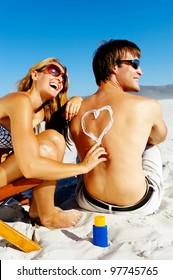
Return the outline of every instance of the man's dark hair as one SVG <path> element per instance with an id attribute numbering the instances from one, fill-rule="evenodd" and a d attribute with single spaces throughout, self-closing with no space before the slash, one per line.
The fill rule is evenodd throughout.
<path id="1" fill-rule="evenodd" d="M 121 39 L 115 40 L 111 39 L 110 41 L 103 41 L 103 43 L 95 52 L 93 57 L 93 61 L 92 65 L 95 78 L 97 85 L 99 86 L 101 81 L 106 82 L 109 78 L 112 73 L 113 73 L 112 70 L 117 63 L 117 60 L 124 59 L 126 58 L 126 54 L 129 53 L 133 55 L 135 57 L 140 58 L 141 54 L 141 52 L 138 46 L 132 42 L 131 42 L 127 40 L 119 40 Z"/>

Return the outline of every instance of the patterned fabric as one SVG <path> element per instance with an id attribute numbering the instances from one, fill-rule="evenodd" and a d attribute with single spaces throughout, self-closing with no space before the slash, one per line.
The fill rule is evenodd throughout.
<path id="1" fill-rule="evenodd" d="M 2 126 L 0 124 L 0 148 L 13 148 L 12 143 L 11 133 Z"/>

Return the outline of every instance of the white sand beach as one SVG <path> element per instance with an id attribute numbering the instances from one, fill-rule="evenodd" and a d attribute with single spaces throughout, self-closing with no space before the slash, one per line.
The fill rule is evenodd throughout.
<path id="1" fill-rule="evenodd" d="M 98 213 L 93 213 L 82 210 L 82 217 L 78 225 L 74 228 L 51 230 L 41 226 L 37 227 L 32 225 L 27 217 L 28 206 L 23 208 L 21 205 L 10 205 L 0 210 L 0 214 L 5 216 L 10 225 L 30 238 L 34 236 L 42 247 L 41 251 L 36 251 L 29 253 L 25 253 L 14 246 L 7 241 L 0 237 L 0 259 L 3 260 L 173 260 L 173 99 L 160 100 L 164 113 L 164 118 L 168 128 L 168 134 L 166 140 L 159 146 L 162 154 L 163 162 L 164 190 L 164 196 L 159 210 L 156 214 L 149 216 L 120 215 L 106 214 L 106 218 L 108 229 L 109 246 L 105 248 L 94 246 L 92 242 L 92 229 L 94 218 Z M 74 196 L 75 182 L 69 179 L 65 181 L 65 186 L 59 188 L 56 193 L 56 203 L 61 203 L 62 208 L 73 208 L 75 204 Z M 67 152 L 65 158 L 67 162 L 75 161 L 76 157 L 76 152 L 74 146 L 71 152 Z"/>

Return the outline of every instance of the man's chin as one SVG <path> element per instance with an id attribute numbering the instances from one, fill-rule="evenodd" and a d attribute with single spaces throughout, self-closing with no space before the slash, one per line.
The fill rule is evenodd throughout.
<path id="1" fill-rule="evenodd" d="M 140 86 L 136 86 L 133 90 L 135 92 L 139 92 L 140 90 Z"/>
<path id="2" fill-rule="evenodd" d="M 140 87 L 136 88 L 134 88 L 130 90 L 127 91 L 131 92 L 140 92 Z"/>

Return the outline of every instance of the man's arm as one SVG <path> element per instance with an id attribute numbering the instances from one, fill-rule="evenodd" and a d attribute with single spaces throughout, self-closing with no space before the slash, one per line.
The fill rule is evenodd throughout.
<path id="1" fill-rule="evenodd" d="M 152 126 L 148 141 L 148 144 L 156 145 L 164 141 L 166 137 L 167 133 L 167 128 L 162 116 L 163 114 L 162 109 L 160 105 L 157 101 L 153 101 L 151 105 L 151 111 L 153 122 L 153 126 Z"/>

